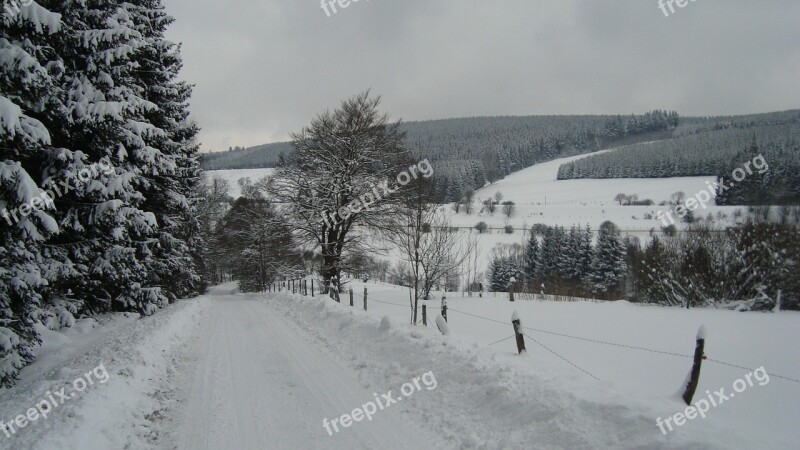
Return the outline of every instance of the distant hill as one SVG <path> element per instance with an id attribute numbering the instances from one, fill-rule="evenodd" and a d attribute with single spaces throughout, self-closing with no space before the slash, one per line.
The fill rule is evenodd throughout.
<path id="1" fill-rule="evenodd" d="M 642 115 L 620 116 L 603 115 L 565 116 L 543 116 L 475 117 L 402 123 L 406 136 L 406 144 L 420 159 L 427 158 L 434 162 L 437 182 L 444 200 L 458 198 L 465 189 L 482 187 L 487 181 L 494 182 L 517 170 L 562 156 L 567 156 L 591 152 L 624 142 L 658 139 L 671 136 L 680 121 L 678 113 L 656 110 Z M 207 170 L 258 168 L 275 167 L 280 155 L 292 152 L 291 143 L 275 143 L 253 147 L 203 155 L 202 167 Z"/>
<path id="2" fill-rule="evenodd" d="M 703 117 L 681 117 L 674 111 L 655 110 L 641 115 L 579 115 L 474 117 L 411 122 L 403 123 L 407 146 L 419 158 L 429 158 L 434 164 L 436 181 L 443 201 L 453 201 L 459 198 L 465 190 L 479 188 L 487 182 L 493 183 L 518 170 L 561 157 L 583 154 L 603 149 L 641 142 L 666 140 L 724 130 L 792 123 L 799 114 L 795 111 L 737 116 Z M 291 153 L 291 143 L 275 143 L 242 149 L 202 155 L 202 167 L 207 170 L 261 168 L 275 167 L 280 155 Z"/>
<path id="3" fill-rule="evenodd" d="M 241 149 L 210 153 L 201 155 L 201 167 L 205 170 L 224 170 L 241 169 L 270 168 L 275 167 L 280 154 L 288 154 L 293 150 L 290 142 L 282 142 L 262 145 Z"/>

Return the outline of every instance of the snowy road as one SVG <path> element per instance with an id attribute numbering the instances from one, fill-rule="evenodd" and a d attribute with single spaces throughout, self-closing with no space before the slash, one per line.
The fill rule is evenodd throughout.
<path id="1" fill-rule="evenodd" d="M 373 393 L 361 387 L 357 375 L 324 349 L 312 345 L 305 332 L 270 307 L 270 301 L 251 299 L 247 296 L 233 295 L 219 288 L 210 295 L 214 303 L 199 328 L 202 332 L 197 342 L 195 371 L 188 383 L 184 410 L 178 413 L 177 448 L 194 450 L 230 448 L 243 449 L 326 448 L 434 448 L 439 447 L 424 432 L 406 421 L 398 405 L 378 412 L 372 422 L 360 421 L 330 437 L 322 425 L 323 418 L 333 419 L 351 411 L 373 398 Z"/>

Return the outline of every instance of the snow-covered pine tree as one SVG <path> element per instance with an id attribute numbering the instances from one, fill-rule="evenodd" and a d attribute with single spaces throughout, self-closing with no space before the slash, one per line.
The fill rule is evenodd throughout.
<path id="1" fill-rule="evenodd" d="M 590 286 L 590 279 L 592 267 L 592 262 L 594 257 L 593 238 L 591 227 L 587 224 L 585 228 L 582 230 L 580 242 L 580 248 L 576 263 L 576 274 L 586 287 Z"/>
<path id="2" fill-rule="evenodd" d="M 160 286 L 170 299 L 196 294 L 202 286 L 199 279 L 203 264 L 202 249 L 204 245 L 196 217 L 192 196 L 199 179 L 199 163 L 196 156 L 198 147 L 194 141 L 199 128 L 188 119 L 188 104 L 193 86 L 176 80 L 182 64 L 179 46 L 165 39 L 164 32 L 174 20 L 164 12 L 163 0 L 134 0 L 122 6 L 130 14 L 134 29 L 142 35 L 143 44 L 131 57 L 136 67 L 132 72 L 134 82 L 143 99 L 156 105 L 156 109 L 143 111 L 144 123 L 150 129 L 141 135 L 146 145 L 159 150 L 169 164 L 169 168 L 143 174 L 140 178 L 141 188 L 145 197 L 142 208 L 153 212 L 158 223 L 158 245 L 154 248 L 151 284 Z"/>
<path id="3" fill-rule="evenodd" d="M 526 246 L 525 257 L 525 266 L 524 271 L 526 279 L 529 284 L 536 278 L 538 268 L 539 248 L 539 242 L 535 232 L 531 231 L 529 239 Z"/>
<path id="4" fill-rule="evenodd" d="M 622 286 L 627 269 L 625 248 L 621 240 L 618 228 L 611 221 L 606 221 L 600 226 L 592 269 L 591 284 L 593 292 L 602 298 L 610 299 L 620 295 Z"/>
<path id="5" fill-rule="evenodd" d="M 191 216 L 185 196 L 198 172 L 191 142 L 197 128 L 186 122 L 186 102 L 191 91 L 189 86 L 173 82 L 181 62 L 175 46 L 163 40 L 163 29 L 170 21 L 164 17 L 158 0 L 129 3 L 107 2 L 35 2 L 15 14 L 1 16 L 0 38 L 0 205 L 15 214 L 24 207 L 21 217 L 6 221 L 0 231 L 0 336 L 0 383 L 10 384 L 20 366 L 33 358 L 31 347 L 38 340 L 32 328 L 35 321 L 49 325 L 68 324 L 77 311 L 92 312 L 114 308 L 149 313 L 167 301 L 159 285 L 174 292 L 189 291 L 181 278 L 197 283 L 197 276 L 187 275 L 192 266 L 185 243 L 191 239 Z M 35 201 L 45 188 L 55 203 Z M 141 73 L 157 74 L 147 79 Z M 165 231 L 177 239 L 165 238 Z"/>
<path id="6" fill-rule="evenodd" d="M 61 31 L 60 17 L 34 3 L 15 14 L 0 14 L 0 195 L 0 324 L 0 386 L 10 386 L 16 379 L 21 368 L 35 358 L 34 346 L 40 341 L 34 325 L 44 315 L 41 292 L 48 284 L 43 272 L 42 242 L 58 230 L 57 224 L 44 208 L 41 196 L 40 176 L 41 168 L 39 158 L 43 149 L 51 144 L 51 137 L 47 128 L 38 118 L 54 105 L 53 97 L 59 93 L 50 72 L 60 70 L 51 52 L 51 34 Z"/>
<path id="7" fill-rule="evenodd" d="M 46 185 L 65 184 L 56 202 L 56 216 L 61 225 L 61 233 L 52 240 L 49 258 L 62 263 L 53 274 L 56 291 L 71 291 L 75 296 L 86 300 L 85 308 L 89 311 L 103 311 L 111 308 L 149 313 L 167 301 L 156 289 L 147 285 L 151 248 L 156 245 L 155 230 L 157 225 L 153 214 L 140 208 L 144 200 L 139 176 L 160 169 L 166 174 L 170 165 L 156 149 L 147 146 L 142 137 L 153 129 L 142 117 L 144 111 L 158 108 L 144 99 L 134 83 L 132 54 L 143 46 L 142 35 L 133 28 L 130 14 L 114 2 L 53 5 L 62 16 L 65 32 L 54 35 L 64 71 L 59 80 L 64 92 L 61 107 L 49 115 L 47 125 L 53 136 L 52 146 L 45 155 Z M 91 172 L 99 164 L 111 169 Z"/>
<path id="8" fill-rule="evenodd" d="M 514 262 L 512 258 L 508 256 L 503 256 L 495 255 L 490 266 L 490 289 L 494 292 L 507 292 L 509 288 L 511 278 L 513 277 L 518 280 L 520 279 L 521 275 L 519 268 Z"/>

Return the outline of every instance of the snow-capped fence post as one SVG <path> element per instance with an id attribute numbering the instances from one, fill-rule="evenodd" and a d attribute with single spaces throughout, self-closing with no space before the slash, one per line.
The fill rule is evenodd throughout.
<path id="1" fill-rule="evenodd" d="M 510 301 L 513 302 L 515 301 L 514 296 L 514 286 L 516 282 L 516 278 L 512 276 L 509 281 L 509 291 Z"/>
<path id="2" fill-rule="evenodd" d="M 354 295 L 353 290 L 354 289 L 350 288 L 349 293 L 350 306 L 353 307 L 354 305 Z"/>
<path id="3" fill-rule="evenodd" d="M 687 384 L 683 395 L 683 399 L 687 405 L 690 405 L 698 385 L 702 361 L 704 358 L 705 327 L 701 326 L 697 332 L 696 341 L 696 346 L 693 364 Z"/>
<path id="4" fill-rule="evenodd" d="M 363 303 L 364 311 L 367 311 L 367 288 L 365 285 L 364 290 L 363 299 Z"/>
<path id="5" fill-rule="evenodd" d="M 427 326 L 427 305 L 423 304 L 422 307 L 422 317 L 423 325 Z"/>
<path id="6" fill-rule="evenodd" d="M 446 323 L 448 321 L 447 316 L 447 306 L 446 297 L 444 296 L 442 297 L 441 306 L 441 315 L 443 318 Z"/>
<path id="7" fill-rule="evenodd" d="M 447 321 L 442 317 L 444 316 L 440 315 L 436 317 L 435 322 L 440 332 L 445 336 L 450 334 L 450 332 L 449 327 Z"/>
<path id="8" fill-rule="evenodd" d="M 522 329 L 521 321 L 519 317 L 518 312 L 515 310 L 512 315 L 512 324 L 516 338 L 516 342 L 519 355 L 526 351 Z"/>

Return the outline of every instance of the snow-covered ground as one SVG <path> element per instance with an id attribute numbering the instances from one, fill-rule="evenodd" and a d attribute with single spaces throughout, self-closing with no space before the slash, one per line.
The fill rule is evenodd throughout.
<path id="1" fill-rule="evenodd" d="M 517 356 L 512 336 L 511 314 L 516 309 L 526 327 L 585 338 L 687 355 L 693 352 L 695 332 L 702 323 L 708 329 L 707 357 L 795 378 L 800 374 L 800 313 L 746 314 L 720 310 L 643 307 L 624 303 L 564 303 L 521 300 L 512 304 L 502 297 L 448 298 L 450 336 L 443 336 L 432 326 L 409 326 L 408 290 L 369 282 L 369 312 L 361 311 L 363 284 L 355 282 L 356 308 L 325 299 L 286 294 L 236 294 L 235 284 L 222 285 L 201 298 L 182 301 L 148 318 L 119 314 L 81 323 L 66 332 L 50 334 L 41 357 L 23 372 L 23 380 L 13 389 L 0 391 L 1 420 L 11 420 L 48 396 L 102 363 L 108 374 L 107 382 L 95 384 L 11 437 L 0 436 L 0 448 L 70 449 L 367 448 L 547 448 L 754 448 L 773 449 L 796 448 L 800 433 L 795 423 L 800 414 L 800 384 L 773 376 L 763 386 L 758 383 L 665 436 L 655 423 L 686 408 L 675 395 L 691 365 L 691 358 L 637 350 L 527 330 L 527 355 Z M 402 385 L 429 372 L 436 378 L 435 388 L 424 387 L 374 415 L 374 420 L 357 422 L 330 437 L 322 421 L 339 417 L 392 390 L 397 399 Z M 723 387 L 729 396 L 735 381 L 749 372 L 709 361 L 704 362 L 696 401 Z M 428 302 L 431 322 L 440 305 L 438 300 Z M 534 339 L 587 372 L 583 372 L 536 343 Z"/>
<path id="2" fill-rule="evenodd" d="M 625 235 L 633 235 L 643 241 L 647 240 L 651 230 L 659 233 L 664 224 L 658 217 L 658 211 L 670 212 L 670 207 L 657 205 L 664 201 L 669 201 L 674 192 L 683 192 L 689 198 L 708 188 L 706 182 L 713 182 L 715 177 L 683 177 L 652 179 L 605 179 L 557 180 L 557 174 L 560 164 L 587 157 L 582 155 L 555 160 L 532 166 L 512 174 L 492 185 L 488 185 L 476 191 L 473 212 L 467 215 L 463 209 L 457 215 L 450 206 L 442 208 L 449 212 L 453 226 L 464 227 L 460 232 L 476 234 L 467 230 L 483 220 L 492 229 L 477 236 L 478 261 L 482 270 L 489 266 L 492 249 L 499 244 L 525 243 L 529 236 L 522 232 L 537 224 L 569 227 L 577 225 L 597 230 L 604 221 L 609 220 L 615 223 Z M 705 218 L 711 213 L 719 225 L 733 223 L 734 213 L 742 207 L 708 205 L 707 209 L 697 209 L 696 218 Z M 510 218 L 506 217 L 499 205 L 493 214 L 481 211 L 482 201 L 493 198 L 497 192 L 503 193 L 502 201 L 512 201 L 517 205 Z M 640 200 L 651 199 L 656 204 L 652 206 L 622 206 L 613 199 L 619 193 L 638 195 Z M 513 234 L 507 234 L 501 229 L 510 224 L 515 230 Z M 686 227 L 675 215 L 678 229 Z M 726 219 L 717 219 L 719 213 L 725 215 Z M 651 219 L 644 218 L 649 214 Z"/>
<path id="3" fill-rule="evenodd" d="M 116 314 L 78 321 L 76 325 L 61 332 L 47 332 L 37 360 L 21 372 L 19 381 L 12 389 L 0 389 L 0 419 L 6 423 L 19 420 L 21 416 L 36 417 L 29 412 L 44 400 L 54 399 L 56 404 L 45 418 L 39 417 L 9 435 L 0 433 L 0 449 L 137 449 L 166 448 L 161 439 L 161 418 L 176 405 L 173 392 L 176 370 L 180 366 L 181 356 L 193 343 L 189 338 L 197 329 L 199 318 L 208 307 L 208 297 L 202 297 L 192 300 L 180 301 L 150 317 L 140 319 L 137 314 Z M 95 382 L 81 392 L 75 389 L 75 381 L 91 372 Z M 57 394 L 63 387 L 66 400 Z M 95 373 L 108 375 L 102 378 L 94 377 Z M 42 404 L 42 411 L 47 412 L 46 406 Z"/>
<path id="4" fill-rule="evenodd" d="M 528 339 L 526 356 L 518 356 L 513 338 L 489 345 L 512 335 L 511 315 L 518 310 L 523 326 L 583 338 L 692 356 L 699 326 L 707 327 L 706 354 L 708 358 L 756 369 L 763 366 L 767 372 L 800 379 L 800 351 L 795 344 L 800 338 L 800 314 L 791 311 L 778 314 L 748 314 L 722 310 L 665 308 L 633 305 L 626 302 L 560 302 L 520 300 L 511 304 L 505 296 L 478 298 L 448 297 L 450 337 L 439 338 L 432 321 L 440 306 L 440 300 L 428 301 L 429 329 L 409 327 L 408 289 L 377 283 L 368 283 L 368 313 L 359 312 L 363 283 L 354 281 L 356 311 L 334 305 L 322 307 L 307 299 L 285 307 L 287 312 L 316 330 L 322 327 L 332 346 L 348 354 L 366 353 L 364 349 L 374 346 L 373 353 L 390 352 L 404 365 L 429 363 L 417 350 L 407 351 L 410 342 L 441 353 L 430 362 L 442 388 L 448 379 L 454 383 L 454 391 L 476 402 L 470 406 L 488 423 L 485 429 L 477 424 L 476 448 L 482 443 L 493 449 L 507 433 L 519 439 L 506 441 L 507 448 L 767 448 L 771 449 L 796 448 L 800 431 L 794 424 L 800 415 L 800 383 L 774 377 L 762 386 L 758 383 L 707 413 L 663 436 L 656 424 L 657 417 L 667 418 L 687 407 L 676 395 L 692 365 L 691 358 L 619 347 L 529 330 L 529 336 L 593 375 L 598 381 Z M 705 391 L 731 393 L 733 383 L 750 371 L 705 361 L 695 401 L 708 397 Z M 395 326 L 392 333 L 382 337 L 377 324 L 386 316 Z M 350 357 L 368 373 L 377 371 L 365 356 Z M 347 339 L 361 319 L 367 321 L 357 339 Z M 434 422 L 449 430 L 457 419 L 440 418 Z M 455 355 L 459 361 L 470 361 L 468 369 L 458 364 L 448 367 Z M 605 429 L 615 430 L 618 442 L 603 433 Z M 516 423 L 526 430 L 512 431 Z M 586 441 L 569 434 L 572 429 Z M 437 348 L 446 341 L 447 350 Z M 472 386 L 464 381 L 472 376 Z"/>
<path id="5" fill-rule="evenodd" d="M 669 178 L 557 180 L 557 171 L 561 164 L 588 156 L 580 155 L 535 165 L 514 173 L 492 185 L 488 185 L 476 191 L 475 211 L 469 216 L 463 211 L 452 215 L 453 222 L 459 226 L 473 226 L 480 221 L 485 221 L 490 227 L 501 228 L 509 224 L 517 228 L 527 228 L 538 223 L 554 226 L 588 225 L 596 230 L 604 220 L 612 220 L 623 231 L 632 234 L 645 234 L 651 229 L 660 230 L 664 223 L 655 216 L 661 211 L 669 212 L 669 207 L 657 205 L 663 201 L 669 201 L 672 194 L 681 191 L 689 198 L 708 188 L 706 182 L 713 182 L 715 177 L 679 177 Z M 498 192 L 503 194 L 502 201 L 514 201 L 516 210 L 509 220 L 502 212 L 502 207 L 498 207 L 494 214 L 480 213 L 480 203 Z M 704 218 L 710 213 L 716 217 L 718 213 L 727 214 L 729 223 L 735 211 L 741 207 L 723 207 L 708 204 L 707 209 L 697 209 L 696 218 Z M 651 199 L 656 203 L 652 206 L 622 206 L 613 198 L 620 193 L 638 196 L 640 200 Z M 675 225 L 681 228 L 685 225 L 679 221 Z M 645 219 L 645 214 L 650 214 L 653 219 Z"/>

